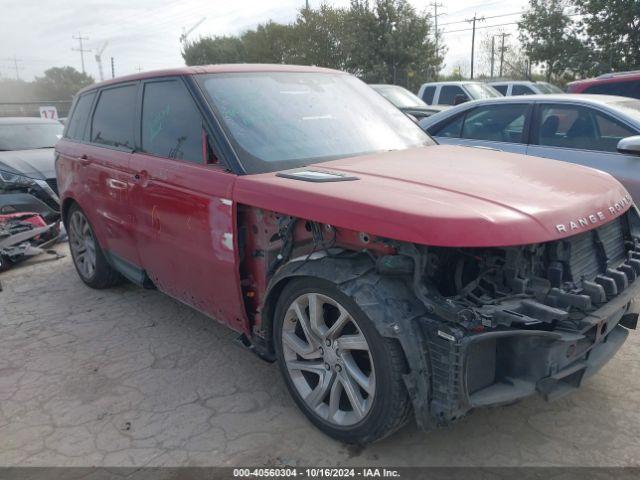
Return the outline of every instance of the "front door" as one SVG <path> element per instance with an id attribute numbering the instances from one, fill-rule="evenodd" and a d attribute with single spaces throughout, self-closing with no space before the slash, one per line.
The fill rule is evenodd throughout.
<path id="1" fill-rule="evenodd" d="M 222 168 L 209 152 L 209 147 L 201 115 L 189 92 L 180 77 L 144 82 L 143 87 L 141 116 L 140 151 L 133 154 L 131 163 L 136 171 L 137 179 L 133 192 L 132 204 L 137 224 L 137 245 L 142 264 L 149 277 L 160 290 L 221 321 L 228 321 L 232 329 L 241 330 L 244 325 L 238 276 L 235 227 L 235 207 L 231 200 L 236 176 Z"/>
<path id="2" fill-rule="evenodd" d="M 508 152 L 525 154 L 526 149 L 526 133 L 529 121 L 531 106 L 526 103 L 506 103 L 484 105 L 471 109 L 446 124 L 438 131 L 433 133 L 438 143 L 490 148 Z"/>

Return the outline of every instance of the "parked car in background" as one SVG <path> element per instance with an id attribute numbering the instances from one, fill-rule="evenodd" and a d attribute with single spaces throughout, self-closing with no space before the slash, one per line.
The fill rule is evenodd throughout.
<path id="1" fill-rule="evenodd" d="M 370 86 L 403 112 L 419 120 L 444 110 L 448 106 L 434 105 L 428 105 L 413 93 L 401 86 L 384 84 L 371 84 Z"/>
<path id="2" fill-rule="evenodd" d="M 551 399 L 567 393 L 600 369 L 623 344 L 638 315 L 632 300 L 640 291 L 640 262 L 629 252 L 640 240 L 640 218 L 623 186 L 606 173 L 564 163 L 492 151 L 438 145 L 404 114 L 358 79 L 341 71 L 301 66 L 236 64 L 191 67 L 137 74 L 89 86 L 77 95 L 63 140 L 58 143 L 56 167 L 73 260 L 80 278 L 91 288 L 107 288 L 126 278 L 140 285 L 161 290 L 239 332 L 252 350 L 267 360 L 277 361 L 293 399 L 313 424 L 339 441 L 362 444 L 386 437 L 413 417 L 424 428 L 452 423 L 474 408 L 508 404 L 536 393 Z M 609 254 L 606 264 L 600 261 L 602 250 Z"/>
<path id="3" fill-rule="evenodd" d="M 49 222 L 58 219 L 60 206 L 57 191 L 57 186 L 54 162 L 54 145 L 62 137 L 64 126 L 57 121 L 30 117 L 0 117 L 0 214 L 10 214 L 22 212 L 36 212 Z"/>
<path id="4" fill-rule="evenodd" d="M 600 95 L 571 95 L 561 94 L 512 97 L 472 102 L 446 111 L 421 121 L 420 125 L 440 143 L 460 145 L 490 147 L 500 150 L 571 162 L 599 169 L 610 173 L 624 185 L 635 199 L 640 199 L 640 136 L 640 100 Z"/>
<path id="5" fill-rule="evenodd" d="M 505 96 L 516 96 L 520 95 L 564 93 L 560 88 L 547 82 L 537 81 L 496 81 L 487 83 Z"/>
<path id="6" fill-rule="evenodd" d="M 608 73 L 595 78 L 576 81 L 568 84 L 567 89 L 568 93 L 579 93 L 600 94 L 620 96 L 640 99 L 640 71 L 629 71 L 631 72 Z"/>
<path id="7" fill-rule="evenodd" d="M 472 81 L 452 81 L 450 82 L 438 82 L 426 83 L 421 86 L 418 93 L 418 97 L 422 99 L 427 105 L 457 105 L 471 100 L 500 97 L 503 95 L 490 86 L 485 83 Z"/>

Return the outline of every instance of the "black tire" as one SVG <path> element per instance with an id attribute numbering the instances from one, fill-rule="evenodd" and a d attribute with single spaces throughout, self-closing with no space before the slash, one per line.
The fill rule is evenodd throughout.
<path id="1" fill-rule="evenodd" d="M 406 362 L 399 343 L 393 339 L 382 337 L 371 321 L 353 299 L 344 294 L 331 282 L 321 279 L 309 277 L 303 277 L 291 281 L 282 291 L 276 307 L 274 321 L 274 345 L 279 366 L 290 393 L 298 406 L 313 424 L 330 437 L 346 443 L 364 445 L 381 439 L 395 432 L 407 422 L 412 410 L 411 403 L 401 375 L 407 371 Z M 347 310 L 366 340 L 375 369 L 375 393 L 369 410 L 362 420 L 352 425 L 344 426 L 329 422 L 314 412 L 307 404 L 295 386 L 285 360 L 283 342 L 283 326 L 287 311 L 294 301 L 309 293 L 319 294 L 336 301 Z"/>
<path id="2" fill-rule="evenodd" d="M 67 232 L 69 236 L 69 243 L 74 265 L 79 276 L 85 284 L 94 289 L 106 289 L 120 284 L 124 282 L 124 277 L 109 264 L 97 239 L 95 236 L 93 228 L 88 219 L 78 204 L 74 203 L 70 208 L 67 214 Z M 95 268 L 92 274 L 88 275 L 83 272 L 79 264 L 77 250 L 74 249 L 72 244 L 73 240 L 70 224 L 75 215 L 81 215 L 85 220 L 92 236 L 94 240 L 95 250 Z"/>

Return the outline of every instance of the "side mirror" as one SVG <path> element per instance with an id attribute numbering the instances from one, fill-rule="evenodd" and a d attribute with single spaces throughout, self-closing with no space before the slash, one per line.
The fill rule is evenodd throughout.
<path id="1" fill-rule="evenodd" d="M 640 155 L 640 135 L 627 137 L 622 139 L 618 142 L 617 147 L 618 152 L 627 154 L 636 155 Z"/>
<path id="2" fill-rule="evenodd" d="M 458 105 L 464 103 L 468 101 L 468 97 L 466 95 L 462 94 L 456 94 L 454 98 L 454 105 Z"/>

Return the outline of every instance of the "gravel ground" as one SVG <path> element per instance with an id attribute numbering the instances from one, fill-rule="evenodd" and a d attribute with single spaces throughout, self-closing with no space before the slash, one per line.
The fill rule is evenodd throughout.
<path id="1" fill-rule="evenodd" d="M 364 449 L 345 446 L 321 434 L 303 417 L 290 398 L 275 366 L 264 362 L 237 344 L 233 332 L 162 294 L 128 285 L 105 291 L 93 291 L 82 284 L 74 270 L 65 245 L 57 247 L 66 257 L 57 261 L 41 257 L 0 276 L 4 291 L 0 292 L 0 465 L 50 466 L 216 466 L 286 464 L 300 465 L 487 466 L 640 466 L 640 334 L 634 331 L 617 356 L 579 391 L 552 404 L 535 397 L 511 406 L 476 412 L 452 427 L 426 433 L 411 425 L 387 439 Z"/>

